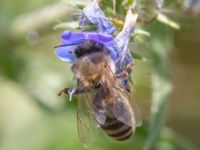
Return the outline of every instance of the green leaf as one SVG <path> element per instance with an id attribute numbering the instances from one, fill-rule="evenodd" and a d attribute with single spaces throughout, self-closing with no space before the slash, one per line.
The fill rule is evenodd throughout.
<path id="1" fill-rule="evenodd" d="M 199 148 L 195 145 L 191 143 L 191 142 L 187 140 L 183 137 L 179 135 L 169 128 L 166 128 L 166 127 L 162 130 L 161 134 L 158 144 L 156 145 L 156 149 L 161 150 L 165 149 L 170 150 L 168 149 L 173 150 L 198 150 Z"/>
<path id="2" fill-rule="evenodd" d="M 154 0 L 136 0 L 136 7 L 137 13 L 139 14 L 139 18 L 143 21 L 141 22 L 150 22 L 156 17 L 159 12 L 159 10 L 157 2 Z"/>
<path id="3" fill-rule="evenodd" d="M 60 23 L 54 26 L 53 29 L 55 30 L 59 30 L 57 29 L 61 30 L 62 28 L 62 30 L 69 29 L 74 30 L 78 29 L 79 25 L 78 27 L 78 21 L 73 21 L 71 22 L 66 22 Z"/>
<path id="4" fill-rule="evenodd" d="M 154 147 L 160 135 L 160 131 L 161 131 L 166 119 L 166 115 L 169 102 L 170 95 L 172 90 L 172 83 L 169 69 L 167 65 L 168 59 L 168 53 L 172 46 L 173 42 L 173 34 L 169 31 L 172 31 L 165 27 L 167 26 L 156 25 L 158 26 L 154 26 L 152 32 L 156 34 L 152 34 L 151 39 L 151 44 L 152 48 L 150 50 L 152 53 L 152 62 L 153 67 L 152 80 L 152 96 L 151 113 L 152 119 L 151 117 L 151 122 L 149 130 L 149 134 L 146 142 L 144 146 L 144 150 L 156 149 Z"/>
<path id="5" fill-rule="evenodd" d="M 134 51 L 131 51 L 131 54 L 134 59 L 145 61 L 147 59 Z"/>
<path id="6" fill-rule="evenodd" d="M 165 121 L 168 104 L 169 99 L 172 88 L 171 82 L 166 77 L 159 73 L 160 72 L 155 71 L 152 76 L 152 85 L 153 89 L 152 102 L 151 110 L 152 114 L 152 120 L 149 132 L 149 135 L 144 147 L 144 150 L 151 150 L 156 141 L 163 126 Z"/>
<path id="7" fill-rule="evenodd" d="M 136 29 L 133 35 L 134 36 L 141 35 L 149 37 L 152 35 L 147 31 L 140 29 Z"/>
<path id="8" fill-rule="evenodd" d="M 77 7 L 81 10 L 83 10 L 86 5 L 84 4 L 78 3 L 80 4 L 76 4 L 76 8 Z"/>
<path id="9" fill-rule="evenodd" d="M 88 1 L 84 0 L 85 1 L 81 0 L 62 0 L 63 2 L 67 4 L 78 8 L 82 10 L 83 8 L 91 2 L 91 0 L 86 0 Z"/>
<path id="10" fill-rule="evenodd" d="M 180 25 L 174 21 L 169 19 L 168 17 L 163 14 L 160 13 L 157 17 L 157 21 L 158 21 L 174 29 L 179 30 L 180 30 Z"/>
<path id="11" fill-rule="evenodd" d="M 133 86 L 134 83 L 132 77 L 133 76 L 128 76 L 128 80 Z"/>

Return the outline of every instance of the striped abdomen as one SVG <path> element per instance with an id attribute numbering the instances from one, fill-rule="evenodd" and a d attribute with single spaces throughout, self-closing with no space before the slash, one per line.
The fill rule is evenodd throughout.
<path id="1" fill-rule="evenodd" d="M 121 141 L 123 141 L 129 138 L 132 134 L 132 127 L 127 125 L 122 122 L 121 122 L 115 118 L 113 118 L 107 117 L 107 118 L 104 124 L 102 125 L 101 126 L 101 127 L 107 134 L 109 136 L 116 140 Z"/>

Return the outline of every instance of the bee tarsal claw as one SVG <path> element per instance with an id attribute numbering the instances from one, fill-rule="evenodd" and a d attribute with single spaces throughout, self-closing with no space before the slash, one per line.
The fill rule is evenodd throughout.
<path id="1" fill-rule="evenodd" d="M 69 88 L 65 88 L 61 90 L 57 95 L 60 96 L 64 93 L 68 94 Z"/>
<path id="2" fill-rule="evenodd" d="M 64 89 L 62 90 L 56 95 L 61 96 L 64 91 Z"/>
<path id="3" fill-rule="evenodd" d="M 68 92 L 69 97 L 69 101 L 73 100 L 72 99 L 73 94 L 75 93 L 76 89 L 69 89 Z"/>

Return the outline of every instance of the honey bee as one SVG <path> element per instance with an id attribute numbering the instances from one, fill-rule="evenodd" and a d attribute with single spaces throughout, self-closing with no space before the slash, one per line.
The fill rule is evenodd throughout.
<path id="1" fill-rule="evenodd" d="M 77 119 L 77 123 L 79 136 L 81 141 L 85 146 L 89 146 L 93 140 L 93 136 L 97 129 L 99 127 L 104 130 L 107 135 L 114 139 L 119 141 L 123 141 L 127 139 L 131 136 L 134 131 L 136 127 L 140 126 L 141 122 L 140 115 L 136 105 L 132 103 L 132 92 L 131 88 L 127 83 L 126 85 L 122 84 L 122 79 L 130 74 L 131 68 L 133 64 L 127 65 L 123 72 L 116 75 L 116 67 L 112 59 L 108 53 L 103 50 L 104 49 L 102 45 L 97 45 L 98 42 L 90 41 L 88 46 L 88 41 L 82 44 L 75 49 L 75 53 L 78 58 L 76 62 L 72 66 L 72 71 L 77 81 L 78 88 L 74 89 L 64 88 L 59 94 L 60 96 L 63 92 L 70 95 L 73 94 L 78 94 Z"/>

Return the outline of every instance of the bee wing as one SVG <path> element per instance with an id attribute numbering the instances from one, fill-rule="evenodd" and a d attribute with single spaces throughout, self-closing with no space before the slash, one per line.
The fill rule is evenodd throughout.
<path id="1" fill-rule="evenodd" d="M 102 105 L 102 99 L 101 94 L 99 91 L 98 94 L 95 94 L 93 102 L 93 113 L 95 117 L 95 118 L 99 125 L 103 125 L 105 122 L 107 114 L 106 111 Z"/>
<path id="2" fill-rule="evenodd" d="M 90 147 L 93 142 L 96 136 L 97 132 L 97 130 L 98 126 L 91 108 L 92 108 L 92 95 L 88 93 L 78 94 L 77 112 L 77 125 L 78 133 L 80 140 L 83 144 L 86 147 Z"/>
<path id="3" fill-rule="evenodd" d="M 117 90 L 116 93 L 118 93 L 118 97 L 114 102 L 114 114 L 117 119 L 122 122 L 128 125 L 133 127 L 134 128 L 140 126 L 142 122 L 140 114 L 140 112 L 137 106 L 134 102 L 132 98 L 132 97 L 131 93 L 128 93 L 123 90 L 119 89 L 115 89 Z"/>
<path id="4" fill-rule="evenodd" d="M 133 97 L 130 99 L 129 98 L 129 102 L 131 105 L 133 110 L 133 114 L 135 122 L 135 126 L 138 127 L 140 127 L 142 123 L 142 119 L 140 110 L 137 104 L 134 102 Z"/>

